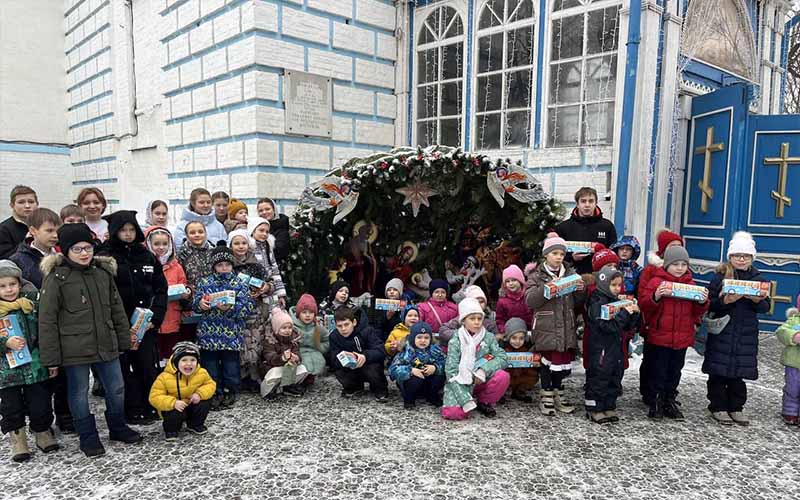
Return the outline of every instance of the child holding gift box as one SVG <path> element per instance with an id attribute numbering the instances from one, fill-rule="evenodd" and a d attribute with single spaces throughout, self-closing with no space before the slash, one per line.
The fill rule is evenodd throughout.
<path id="1" fill-rule="evenodd" d="M 496 321 L 499 333 L 505 334 L 505 323 L 512 318 L 518 318 L 524 321 L 526 326 L 530 327 L 533 316 L 533 312 L 527 305 L 525 299 L 525 279 L 521 269 L 517 266 L 512 264 L 505 269 L 502 274 L 502 285 L 500 290 L 496 308 Z"/>
<path id="2" fill-rule="evenodd" d="M 659 420 L 665 417 L 677 420 L 684 420 L 683 414 L 676 399 L 687 348 L 695 344 L 695 330 L 702 316 L 709 308 L 708 295 L 704 290 L 705 301 L 701 302 L 676 298 L 669 295 L 669 283 L 695 284 L 689 269 L 689 254 L 682 246 L 671 246 L 664 251 L 663 268 L 657 268 L 649 282 L 640 286 L 639 303 L 643 313 L 647 334 L 645 340 L 644 355 L 648 369 L 646 376 L 649 387 L 647 392 L 652 395 L 648 417 Z"/>
<path id="3" fill-rule="evenodd" d="M 758 378 L 758 352 L 759 330 L 758 314 L 766 314 L 770 309 L 770 298 L 766 296 L 746 296 L 722 293 L 723 280 L 730 279 L 753 281 L 767 281 L 752 264 L 756 254 L 756 247 L 751 235 L 745 232 L 736 232 L 730 241 L 727 252 L 728 262 L 720 265 L 708 288 L 710 303 L 709 311 L 718 317 L 729 316 L 729 321 L 719 333 L 709 333 L 702 368 L 709 376 L 707 383 L 709 406 L 712 418 L 723 425 L 736 424 L 746 426 L 749 422 L 742 412 L 747 399 L 747 389 L 744 379 L 754 380 Z"/>
<path id="4" fill-rule="evenodd" d="M 537 367 L 513 367 L 509 366 L 511 398 L 522 402 L 531 403 L 533 400 L 529 393 L 534 389 L 539 380 L 539 372 Z M 527 325 L 524 320 L 520 318 L 513 317 L 505 323 L 505 331 L 503 347 L 506 353 L 529 353 L 533 356 L 531 343 Z"/>
<path id="5" fill-rule="evenodd" d="M 570 375 L 577 347 L 576 321 L 574 312 L 576 304 L 583 304 L 585 283 L 579 279 L 575 293 L 545 299 L 545 289 L 549 283 L 557 279 L 573 275 L 575 271 L 564 262 L 566 251 L 565 241 L 555 233 L 549 233 L 543 244 L 543 261 L 529 276 L 526 294 L 526 301 L 529 307 L 535 311 L 533 322 L 533 342 L 535 351 L 541 355 L 540 381 L 541 385 L 540 400 L 540 411 L 545 415 L 554 415 L 558 412 L 569 414 L 576 408 L 564 398 L 563 380 Z"/>
<path id="6" fill-rule="evenodd" d="M 625 285 L 622 294 L 632 296 L 636 296 L 640 276 L 643 268 L 637 262 L 641 251 L 641 247 L 639 241 L 635 236 L 629 235 L 625 235 L 611 246 L 611 250 L 615 252 L 619 258 L 618 268 L 622 271 L 624 277 Z"/>
<path id="7" fill-rule="evenodd" d="M 405 341 L 413 326 L 420 321 L 418 306 L 409 304 L 404 309 L 401 315 L 402 322 L 395 326 L 384 345 L 385 350 L 387 355 L 391 357 L 404 350 L 405 345 Z"/>
<path id="8" fill-rule="evenodd" d="M 330 348 L 330 332 L 319 324 L 317 320 L 318 308 L 316 301 L 311 294 L 302 294 L 295 307 L 289 311 L 292 315 L 295 328 L 303 334 L 303 339 L 299 349 L 301 358 L 309 374 L 303 382 L 306 387 L 314 383 L 315 377 L 323 374 L 326 364 L 326 356 Z"/>
<path id="9" fill-rule="evenodd" d="M 269 281 L 271 281 L 271 287 L 270 292 L 262 295 L 261 300 L 271 308 L 278 305 L 282 308 L 286 308 L 286 292 L 280 269 L 273 251 L 275 244 L 275 237 L 270 234 L 270 222 L 260 217 L 251 217 L 248 221 L 247 231 L 253 242 L 253 249 L 257 262 L 264 267 Z"/>
<path id="10" fill-rule="evenodd" d="M 459 316 L 456 304 L 448 300 L 448 296 L 450 289 L 447 280 L 435 279 L 430 282 L 429 288 L 430 296 L 428 300 L 419 305 L 420 319 L 428 323 L 432 326 L 434 333 L 439 333 L 442 326 L 452 319 Z"/>
<path id="11" fill-rule="evenodd" d="M 178 259 L 185 272 L 186 280 L 186 285 L 194 295 L 197 288 L 197 284 L 200 279 L 209 275 L 213 272 L 209 260 L 211 251 L 214 247 L 207 239 L 206 227 L 200 221 L 193 221 L 186 224 L 185 229 L 186 239 L 185 243 L 181 246 L 178 252 Z"/>
<path id="12" fill-rule="evenodd" d="M 373 326 L 384 342 L 392 331 L 397 325 L 402 323 L 401 315 L 402 311 L 396 311 L 391 310 L 387 311 L 374 311 L 374 319 L 372 322 Z M 402 300 L 404 288 L 402 280 L 398 278 L 393 278 L 386 283 L 385 290 L 385 298 L 392 300 Z"/>
<path id="13" fill-rule="evenodd" d="M 263 361 L 267 372 L 260 386 L 261 395 L 266 399 L 275 399 L 281 392 L 294 397 L 301 397 L 305 392 L 305 388 L 302 383 L 309 373 L 302 363 L 299 349 L 303 339 L 303 334 L 294 328 L 291 316 L 281 309 L 276 307 L 271 311 L 271 330 L 265 338 L 263 353 Z"/>
<path id="14" fill-rule="evenodd" d="M 371 393 L 378 402 L 386 402 L 388 397 L 388 384 L 383 370 L 384 350 L 379 337 L 366 322 L 361 322 L 357 319 L 355 311 L 349 308 L 341 307 L 336 310 L 334 318 L 336 329 L 331 333 L 330 340 L 331 347 L 330 356 L 333 372 L 342 387 L 342 397 L 350 397 L 362 393 L 365 382 L 369 384 Z M 340 358 L 340 353 L 356 361 L 353 367 L 348 367 L 343 364 Z"/>
<path id="15" fill-rule="evenodd" d="M 200 280 L 194 297 L 193 306 L 194 310 L 203 315 L 197 330 L 197 337 L 203 364 L 217 384 L 216 393 L 211 401 L 211 410 L 230 408 L 235 403 L 240 387 L 240 365 L 239 352 L 242 348 L 246 318 L 252 313 L 254 305 L 250 295 L 249 286 L 241 282 L 233 272 L 234 255 L 222 241 L 211 253 L 209 259 L 214 273 Z M 235 291 L 235 304 L 222 304 L 212 307 L 207 295 L 224 291 Z"/>
<path id="16" fill-rule="evenodd" d="M 595 274 L 596 288 L 589 298 L 587 317 L 593 334 L 588 341 L 584 355 L 587 361 L 585 392 L 585 404 L 588 418 L 593 422 L 601 424 L 619 421 L 615 406 L 617 398 L 621 395 L 625 353 L 622 347 L 622 341 L 625 336 L 625 331 L 631 329 L 638 321 L 638 306 L 633 303 L 623 308 L 607 320 L 602 318 L 602 306 L 618 301 L 619 296 L 624 290 L 624 273 L 610 266 L 605 266 Z"/>
<path id="17" fill-rule="evenodd" d="M 468 418 L 475 408 L 486 417 L 491 418 L 496 416 L 495 405 L 505 393 L 509 385 L 510 377 L 504 369 L 507 365 L 506 355 L 494 335 L 489 334 L 483 326 L 484 312 L 478 301 L 472 298 L 465 298 L 458 305 L 459 320 L 463 324 L 449 342 L 445 370 L 446 381 L 443 405 L 441 412 L 443 418 L 450 420 L 462 420 Z"/>
<path id="18" fill-rule="evenodd" d="M 784 346 L 781 361 L 785 367 L 782 412 L 783 421 L 788 425 L 796 426 L 800 421 L 800 296 L 798 296 L 796 307 L 788 309 L 786 313 L 787 319 L 776 331 L 776 336 Z"/>
<path id="19" fill-rule="evenodd" d="M 445 381 L 444 374 L 445 356 L 439 347 L 433 344 L 432 327 L 423 321 L 412 325 L 405 347 L 394 359 L 389 368 L 389 377 L 396 382 L 404 400 L 404 409 L 415 409 L 417 399 L 421 396 L 428 402 L 436 407 L 441 406 L 442 400 L 440 393 Z"/>

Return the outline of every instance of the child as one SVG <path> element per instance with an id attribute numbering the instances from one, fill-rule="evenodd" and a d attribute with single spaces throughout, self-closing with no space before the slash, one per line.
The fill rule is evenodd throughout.
<path id="1" fill-rule="evenodd" d="M 624 276 L 622 272 L 608 265 L 595 274 L 596 288 L 590 297 L 587 314 L 592 333 L 584 352 L 587 363 L 585 391 L 585 404 L 588 418 L 593 422 L 601 424 L 619 421 L 616 411 L 616 402 L 622 391 L 622 381 L 624 370 L 622 342 L 626 330 L 632 328 L 638 321 L 638 307 L 635 303 L 627 306 L 615 314 L 611 319 L 605 320 L 601 318 L 602 306 L 617 301 L 624 288 Z"/>
<path id="2" fill-rule="evenodd" d="M 133 336 L 131 349 L 121 355 L 120 362 L 125 384 L 125 406 L 126 420 L 131 424 L 147 424 L 157 420 L 157 414 L 147 401 L 147 393 L 158 375 L 159 359 L 157 337 L 167 309 L 167 282 L 160 262 L 144 247 L 145 237 L 136 219 L 136 211 L 119 210 L 103 218 L 108 223 L 109 239 L 97 249 L 97 254 L 114 258 L 117 265 L 116 284 L 128 318 L 132 318 L 136 307 L 152 310 L 153 316 L 140 342 Z M 137 332 L 131 330 L 132 336 Z"/>
<path id="3" fill-rule="evenodd" d="M 405 339 L 409 334 L 414 325 L 420 321 L 418 306 L 409 304 L 404 309 L 401 315 L 402 322 L 397 324 L 388 337 L 384 345 L 385 352 L 390 358 L 404 349 Z"/>
<path id="4" fill-rule="evenodd" d="M 132 444 L 141 441 L 141 435 L 126 425 L 124 411 L 124 385 L 119 359 L 120 352 L 131 348 L 130 322 L 114 282 L 116 263 L 112 257 L 94 257 L 94 235 L 85 223 L 63 225 L 58 229 L 59 244 L 65 253 L 46 257 L 41 264 L 44 277 L 39 314 L 40 352 L 42 365 L 52 369 L 51 375 L 63 369 L 67 376 L 69 404 L 74 426 L 79 435 L 81 449 L 88 458 L 105 454 L 105 449 L 100 441 L 94 417 L 90 412 L 88 398 L 90 366 L 94 368 L 105 390 L 105 415 L 111 440 Z"/>
<path id="5" fill-rule="evenodd" d="M 145 231 L 146 247 L 161 264 L 168 286 L 181 285 L 187 286 L 187 290 L 179 299 L 168 301 L 165 315 L 158 332 L 157 340 L 159 351 L 159 358 L 163 360 L 169 359 L 176 343 L 184 339 L 180 332 L 182 309 L 190 307 L 192 294 L 188 287 L 187 277 L 181 264 L 177 258 L 174 244 L 171 233 L 167 228 L 159 226 L 151 226 Z"/>
<path id="6" fill-rule="evenodd" d="M 263 354 L 263 359 L 267 372 L 260 386 L 261 394 L 265 399 L 274 399 L 282 392 L 295 397 L 301 397 L 305 392 L 305 388 L 302 383 L 308 373 L 301 359 L 299 348 L 303 338 L 303 334 L 294 328 L 291 316 L 280 308 L 274 308 L 271 313 L 271 323 L 272 329 L 265 340 Z"/>
<path id="7" fill-rule="evenodd" d="M 376 315 L 373 325 L 376 331 L 380 335 L 381 340 L 385 342 L 389 335 L 396 326 L 401 323 L 401 311 L 389 310 L 391 311 L 375 311 Z M 402 296 L 404 289 L 403 282 L 398 278 L 393 278 L 386 283 L 385 290 L 385 298 L 392 300 L 402 300 Z"/>
<path id="8" fill-rule="evenodd" d="M 290 229 L 289 218 L 284 214 L 278 214 L 275 202 L 269 198 L 260 198 L 257 203 L 257 210 L 258 216 L 270 222 L 271 228 L 271 234 L 275 236 L 274 254 L 279 264 L 284 262 L 289 252 L 289 235 Z"/>
<path id="9" fill-rule="evenodd" d="M 234 198 L 230 202 L 228 206 L 228 219 L 223 224 L 228 234 L 235 229 L 246 229 L 248 220 L 248 209 L 246 205 L 239 200 Z"/>
<path id="10" fill-rule="evenodd" d="M 178 260 L 184 270 L 186 277 L 186 284 L 193 294 L 197 287 L 197 284 L 201 278 L 211 274 L 212 270 L 209 261 L 210 255 L 213 247 L 207 240 L 205 226 L 200 222 L 195 221 L 187 223 L 185 227 L 186 235 L 185 243 L 178 252 Z"/>
<path id="11" fill-rule="evenodd" d="M 322 302 L 319 307 L 322 315 L 333 315 L 338 308 L 343 307 L 352 309 L 356 309 L 355 304 L 350 300 L 349 291 L 349 284 L 345 281 L 340 279 L 332 283 L 329 294 Z"/>
<path id="12" fill-rule="evenodd" d="M 442 405 L 440 393 L 445 381 L 444 374 L 445 357 L 438 345 L 433 345 L 432 329 L 428 323 L 420 322 L 411 327 L 407 342 L 402 352 L 395 357 L 389 368 L 389 377 L 397 383 L 404 401 L 404 409 L 415 409 L 415 401 L 421 396 L 431 404 L 438 407 Z"/>
<path id="13" fill-rule="evenodd" d="M 249 285 L 250 294 L 254 302 L 253 312 L 247 317 L 243 334 L 244 347 L 240 354 L 242 389 L 247 391 L 258 392 L 262 378 L 266 374 L 262 362 L 262 350 L 269 317 L 268 305 L 260 298 L 265 294 L 269 294 L 271 287 L 265 269 L 258 263 L 252 250 L 252 240 L 244 229 L 237 229 L 228 234 L 228 243 L 233 253 L 234 259 L 234 272 L 237 276 L 242 273 L 265 282 L 259 289 Z"/>
<path id="14" fill-rule="evenodd" d="M 483 327 L 490 333 L 496 336 L 498 343 L 502 341 L 503 336 L 499 333 L 494 314 L 490 309 L 484 292 L 478 285 L 470 285 L 464 291 L 464 298 L 473 298 L 477 300 L 481 306 L 484 312 Z M 461 325 L 458 317 L 456 317 L 445 323 L 439 331 L 438 340 L 440 346 L 445 354 L 447 353 L 447 344 L 450 340 L 457 332 Z"/>
<path id="15" fill-rule="evenodd" d="M 496 320 L 498 328 L 498 333 L 505 334 L 505 325 L 508 320 L 512 318 L 518 318 L 523 320 L 526 326 L 530 326 L 534 312 L 527 305 L 525 299 L 525 279 L 521 269 L 517 266 L 512 264 L 503 271 L 502 276 L 502 284 L 496 308 Z"/>
<path id="16" fill-rule="evenodd" d="M 194 297 L 193 310 L 203 315 L 196 334 L 203 364 L 217 384 L 216 393 L 211 401 L 211 411 L 232 407 L 236 400 L 240 385 L 240 365 L 239 352 L 242 348 L 246 317 L 252 313 L 254 305 L 249 292 L 249 287 L 240 281 L 233 272 L 234 255 L 223 243 L 211 252 L 209 260 L 213 273 L 199 281 Z M 234 304 L 219 304 L 211 306 L 210 293 L 233 291 L 235 295 Z"/>
<path id="17" fill-rule="evenodd" d="M 535 311 L 533 321 L 533 343 L 535 351 L 541 355 L 540 380 L 541 384 L 540 401 L 540 410 L 542 414 L 551 416 L 558 412 L 569 414 L 574 411 L 574 406 L 564 399 L 563 380 L 570 375 L 577 347 L 577 338 L 574 306 L 583 304 L 584 296 L 584 282 L 579 279 L 575 293 L 545 299 L 544 290 L 548 282 L 574 274 L 574 270 L 564 263 L 566 252 L 566 242 L 555 233 L 549 233 L 543 244 L 543 261 L 531 274 L 527 285 L 526 304 Z"/>
<path id="18" fill-rule="evenodd" d="M 38 206 L 38 198 L 36 192 L 30 187 L 21 185 L 17 185 L 11 190 L 9 207 L 12 209 L 12 215 L 0 223 L 0 259 L 6 259 L 13 254 L 19 244 L 24 241 L 28 233 L 28 224 L 27 219 Z"/>
<path id="19" fill-rule="evenodd" d="M 342 386 L 341 396 L 349 398 L 361 393 L 365 382 L 369 384 L 370 391 L 378 402 L 382 403 L 387 401 L 388 395 L 388 384 L 383 370 L 384 350 L 379 338 L 368 324 L 357 320 L 355 310 L 345 307 L 339 307 L 334 314 L 335 329 L 330 336 L 331 349 L 330 354 L 332 368 L 337 379 Z M 339 355 L 343 353 L 356 361 L 355 366 L 349 367 L 343 365 Z"/>
<path id="20" fill-rule="evenodd" d="M 145 215 L 145 223 L 147 228 L 154 227 L 167 227 L 168 223 L 168 207 L 166 202 L 162 200 L 155 200 L 148 203 Z"/>
<path id="21" fill-rule="evenodd" d="M 205 424 L 210 408 L 210 400 L 215 393 L 216 384 L 207 371 L 199 365 L 200 349 L 196 344 L 184 341 L 176 344 L 163 372 L 158 376 L 149 393 L 149 403 L 158 410 L 163 420 L 163 426 L 166 442 L 178 439 L 181 428 L 185 420 L 189 432 L 200 435 L 207 433 Z"/>
<path id="22" fill-rule="evenodd" d="M 44 257 L 53 253 L 58 241 L 57 230 L 61 224 L 60 217 L 54 212 L 46 208 L 38 208 L 28 218 L 28 230 L 32 237 L 31 242 L 22 242 L 8 259 L 17 264 L 22 271 L 22 278 L 29 281 L 39 290 L 42 285 L 42 275 L 39 266 Z"/>
<path id="23" fill-rule="evenodd" d="M 204 227 L 207 239 L 214 247 L 219 241 L 226 241 L 227 235 L 224 226 L 218 221 L 212 208 L 212 199 L 210 193 L 205 188 L 195 188 L 190 194 L 190 199 L 188 207 L 184 208 L 181 218 L 173 232 L 174 241 L 179 250 L 183 247 L 185 240 L 189 237 L 187 225 L 192 222 L 198 222 Z"/>
<path id="24" fill-rule="evenodd" d="M 534 389 L 539 380 L 538 368 L 537 367 L 517 368 L 509 367 L 510 380 L 511 398 L 526 403 L 530 403 L 534 400 L 528 393 Z M 505 327 L 504 343 L 503 346 L 506 353 L 522 353 L 531 352 L 531 343 L 526 322 L 519 318 L 513 317 L 506 322 Z M 538 367 L 538 361 L 535 362 Z"/>
<path id="25" fill-rule="evenodd" d="M 26 461 L 31 457 L 25 427 L 25 416 L 28 415 L 31 430 L 34 434 L 37 447 L 46 454 L 60 448 L 50 427 L 53 421 L 50 391 L 46 383 L 52 373 L 41 363 L 39 353 L 38 330 L 38 293 L 28 285 L 29 290 L 23 290 L 22 273 L 15 263 L 8 260 L 0 260 L 0 329 L 8 326 L 11 317 L 15 317 L 23 336 L 8 336 L 4 331 L 0 330 L 0 406 L 0 429 L 5 434 L 9 434 L 12 448 L 12 460 L 18 462 Z M 26 346 L 31 356 L 31 362 L 15 367 L 10 366 L 7 357 L 8 353 L 23 350 Z"/>
<path id="26" fill-rule="evenodd" d="M 758 379 L 758 368 L 759 314 L 766 314 L 771 308 L 771 298 L 763 296 L 754 297 L 722 293 L 723 279 L 732 279 L 754 281 L 767 281 L 753 265 L 756 254 L 756 247 L 751 235 L 745 232 L 736 232 L 730 241 L 727 252 L 728 262 L 719 266 L 708 288 L 710 301 L 709 312 L 718 317 L 728 316 L 729 320 L 720 333 L 708 333 L 702 371 L 710 376 L 707 383 L 710 415 L 722 425 L 738 424 L 744 426 L 749 425 L 749 421 L 742 412 L 747 399 L 747 389 L 744 379 L 753 380 Z"/>
<path id="27" fill-rule="evenodd" d="M 503 370 L 508 365 L 505 353 L 499 345 L 494 335 L 488 334 L 483 326 L 484 310 L 475 298 L 464 298 L 458 305 L 459 320 L 463 324 L 449 342 L 445 370 L 446 381 L 443 405 L 441 412 L 443 418 L 451 420 L 462 420 L 468 418 L 472 410 L 476 409 L 488 418 L 496 417 L 495 405 L 507 390 L 510 380 L 509 373 Z"/>
<path id="28" fill-rule="evenodd" d="M 782 418 L 787 425 L 797 425 L 800 421 L 800 296 L 798 296 L 797 307 L 788 309 L 786 313 L 788 319 L 776 331 L 777 338 L 785 346 L 782 354 L 781 361 L 785 368 L 784 372 L 785 380 L 783 391 Z"/>
<path id="29" fill-rule="evenodd" d="M 309 294 L 303 294 L 291 312 L 295 329 L 304 334 L 299 350 L 301 359 L 309 374 L 303 382 L 307 386 L 313 384 L 315 377 L 323 374 L 326 364 L 325 357 L 330 348 L 330 332 L 319 325 L 317 321 L 318 307 L 314 297 Z"/>
<path id="30" fill-rule="evenodd" d="M 271 283 L 271 293 L 262 295 L 262 300 L 271 308 L 278 305 L 282 308 L 286 308 L 286 292 L 284 283 L 281 276 L 280 270 L 272 250 L 274 247 L 274 237 L 269 234 L 270 224 L 267 220 L 257 217 L 249 218 L 247 230 L 252 239 L 251 244 L 254 245 L 253 249 L 257 262 L 264 267 Z"/>
<path id="31" fill-rule="evenodd" d="M 459 316 L 458 309 L 456 304 L 447 300 L 449 292 L 449 285 L 446 280 L 435 279 L 430 282 L 429 288 L 430 298 L 419 306 L 420 317 L 421 321 L 427 322 L 432 326 L 434 333 L 439 333 L 442 326 L 452 319 Z"/>
<path id="32" fill-rule="evenodd" d="M 590 297 L 596 288 L 595 277 L 595 273 L 599 272 L 603 267 L 608 266 L 618 270 L 620 260 L 617 254 L 598 242 L 594 247 L 594 251 L 592 257 L 592 273 L 580 275 L 586 285 L 585 294 L 586 297 Z M 583 313 L 584 325 L 583 334 L 581 340 L 583 353 L 588 352 L 588 342 L 591 335 L 591 329 L 588 314 L 588 310 L 584 309 Z M 627 347 L 628 339 L 623 337 L 622 341 L 625 361 L 626 370 L 628 366 L 627 357 Z M 589 368 L 589 359 L 583 355 L 582 363 L 585 370 Z"/>
<path id="33" fill-rule="evenodd" d="M 618 268 L 623 273 L 625 284 L 622 295 L 636 296 L 639 280 L 642 270 L 641 266 L 637 263 L 641 250 L 640 243 L 635 236 L 627 235 L 622 237 L 610 247 L 615 252 L 619 258 Z"/>
<path id="34" fill-rule="evenodd" d="M 639 302 L 643 312 L 647 335 L 645 339 L 644 356 L 648 365 L 647 377 L 649 394 L 653 394 L 648 415 L 652 419 L 661 419 L 665 416 L 670 419 L 684 420 L 683 414 L 676 399 L 687 348 L 695 344 L 695 330 L 702 316 L 709 307 L 708 294 L 705 290 L 702 303 L 676 298 L 669 295 L 667 282 L 695 285 L 689 267 L 689 255 L 683 247 L 673 245 L 664 251 L 663 268 L 657 268 L 649 282 L 640 287 Z"/>
<path id="35" fill-rule="evenodd" d="M 78 205 L 74 204 L 68 204 L 63 207 L 59 212 L 59 216 L 63 224 L 67 224 L 84 223 L 85 221 L 82 210 Z"/>

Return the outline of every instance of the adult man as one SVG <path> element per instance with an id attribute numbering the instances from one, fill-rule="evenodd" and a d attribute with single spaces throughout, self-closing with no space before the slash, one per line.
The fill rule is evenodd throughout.
<path id="1" fill-rule="evenodd" d="M 0 223 L 0 259 L 7 259 L 10 255 L 14 253 L 18 245 L 23 242 L 28 232 L 28 228 L 27 219 L 33 211 L 38 208 L 38 199 L 35 191 L 30 187 L 21 185 L 17 185 L 12 190 L 10 194 L 10 206 L 12 210 L 12 216 Z"/>
<path id="2" fill-rule="evenodd" d="M 597 205 L 598 196 L 596 189 L 589 187 L 581 187 L 575 194 L 576 206 L 573 210 L 570 218 L 560 223 L 555 230 L 562 238 L 568 241 L 598 242 L 608 247 L 617 241 L 617 232 L 612 222 L 604 218 L 601 210 Z M 568 261 L 573 263 L 577 273 L 583 274 L 592 273 L 591 253 L 585 254 L 570 254 L 566 257 Z"/>

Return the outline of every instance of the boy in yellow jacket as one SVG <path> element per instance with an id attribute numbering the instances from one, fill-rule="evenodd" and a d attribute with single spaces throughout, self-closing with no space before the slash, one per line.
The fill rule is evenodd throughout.
<path id="1" fill-rule="evenodd" d="M 188 430 L 196 434 L 204 434 L 208 431 L 204 423 L 210 410 L 210 401 L 216 390 L 216 384 L 205 369 L 199 366 L 200 348 L 192 342 L 179 342 L 174 346 L 172 355 L 164 370 L 158 377 L 150 390 L 149 399 L 150 404 L 159 411 L 163 419 L 163 425 L 166 441 L 173 441 L 178 439 L 183 422 L 186 421 Z"/>

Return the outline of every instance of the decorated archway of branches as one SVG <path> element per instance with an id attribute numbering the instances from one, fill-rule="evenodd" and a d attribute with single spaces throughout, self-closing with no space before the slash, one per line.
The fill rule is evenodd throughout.
<path id="1" fill-rule="evenodd" d="M 401 148 L 352 160 L 306 188 L 294 215 L 290 254 L 284 273 L 293 297 L 308 291 L 318 297 L 325 296 L 332 281 L 342 277 L 350 282 L 353 296 L 370 291 L 382 297 L 385 282 L 399 276 L 407 286 L 424 294 L 429 279 L 447 277 L 455 289 L 474 282 L 492 293 L 496 291 L 502 270 L 507 264 L 526 262 L 537 256 L 545 233 L 561 219 L 564 210 L 521 165 L 443 146 L 424 148 Z"/>

